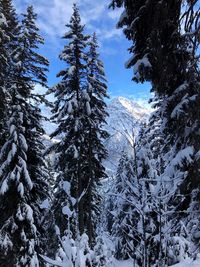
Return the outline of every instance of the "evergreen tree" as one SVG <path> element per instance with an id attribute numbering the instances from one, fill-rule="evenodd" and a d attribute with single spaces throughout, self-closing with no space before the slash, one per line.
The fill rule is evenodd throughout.
<path id="1" fill-rule="evenodd" d="M 121 260 L 131 257 L 133 258 L 134 250 L 134 241 L 135 237 L 132 231 L 133 227 L 135 227 L 136 221 L 138 216 L 137 211 L 134 210 L 134 206 L 129 201 L 134 199 L 135 204 L 137 202 L 138 194 L 138 183 L 136 178 L 134 181 L 135 175 L 135 164 L 133 158 L 128 157 L 127 153 L 124 152 L 119 162 L 114 189 L 114 195 L 112 199 L 113 203 L 113 210 L 110 212 L 113 216 L 112 236 L 113 236 L 115 240 L 116 252 L 115 251 L 116 258 Z"/>
<path id="2" fill-rule="evenodd" d="M 86 229 L 87 234 L 88 232 L 89 240 L 90 244 L 94 243 L 96 232 L 96 227 L 98 223 L 100 212 L 100 205 L 101 199 L 99 191 L 100 191 L 100 180 L 106 177 L 105 169 L 102 163 L 103 160 L 106 159 L 107 154 L 107 150 L 104 146 L 103 141 L 108 137 L 108 133 L 102 128 L 106 123 L 105 119 L 108 114 L 107 114 L 106 110 L 105 97 L 107 97 L 107 88 L 104 70 L 102 61 L 99 58 L 97 38 L 95 33 L 94 33 L 89 43 L 90 45 L 90 49 L 88 55 L 88 84 L 87 93 L 88 97 L 85 103 L 87 113 L 83 123 L 85 131 L 84 144 L 84 148 L 86 151 L 85 167 L 84 168 L 85 185 L 87 185 L 86 192 L 84 199 L 84 206 L 88 208 L 86 208 L 85 218 L 85 222 L 87 222 Z"/>
<path id="3" fill-rule="evenodd" d="M 1 101 L 0 108 L 0 141 L 0 147 L 2 146 L 4 138 L 5 130 L 6 107 L 6 103 L 8 103 L 8 99 L 5 80 L 7 79 L 7 74 L 6 70 L 8 67 L 8 55 L 7 51 L 6 46 L 9 41 L 9 37 L 6 33 L 7 26 L 7 22 L 5 17 L 3 13 L 3 8 L 0 2 L 0 37 L 1 41 L 0 50 L 0 97 Z"/>
<path id="4" fill-rule="evenodd" d="M 8 88 L 12 85 L 12 81 L 13 81 L 16 69 L 15 52 L 17 47 L 19 43 L 18 44 L 19 39 L 18 38 L 21 30 L 21 26 L 18 20 L 17 15 L 12 3 L 12 0 L 1 0 L 0 3 L 1 8 L 3 17 L 6 22 L 6 26 L 4 29 L 4 34 L 8 37 L 6 42 L 2 42 L 2 47 L 5 47 L 7 54 L 6 60 L 7 64 L 4 67 L 4 71 L 6 72 L 6 76 L 4 78 L 4 82 L 7 84 Z"/>
<path id="5" fill-rule="evenodd" d="M 87 87 L 87 55 L 85 51 L 89 37 L 83 34 L 84 26 L 82 26 L 78 8 L 74 4 L 73 9 L 73 13 L 71 17 L 70 22 L 66 27 L 70 30 L 64 35 L 64 39 L 68 40 L 68 44 L 65 46 L 63 51 L 60 55 L 60 59 L 64 61 L 67 65 L 66 69 L 61 71 L 57 76 L 62 77 L 62 81 L 50 91 L 54 92 L 57 99 L 53 111 L 54 114 L 53 119 L 58 123 L 58 127 L 51 137 L 57 136 L 61 136 L 61 141 L 53 147 L 58 156 L 55 165 L 55 167 L 59 174 L 57 178 L 55 201 L 54 205 L 56 225 L 59 227 L 62 237 L 70 221 L 70 229 L 73 234 L 73 238 L 76 238 L 78 234 L 84 232 L 84 213 L 83 206 L 84 184 L 83 178 L 84 172 L 83 165 L 86 157 L 83 146 L 85 130 L 83 127 L 83 119 L 85 112 L 86 114 L 83 98 L 86 99 L 87 95 L 86 91 Z"/>
<path id="6" fill-rule="evenodd" d="M 58 155 L 56 167 L 60 174 L 57 179 L 56 198 L 54 205 L 56 224 L 60 229 L 62 236 L 67 226 L 71 230 L 75 239 L 77 239 L 78 235 L 84 233 L 88 234 L 90 246 L 94 242 L 96 226 L 99 214 L 100 195 L 98 194 L 100 179 L 106 177 L 105 170 L 102 163 L 107 154 L 102 142 L 108 135 L 102 128 L 106 115 L 104 97 L 107 97 L 107 89 L 105 76 L 103 68 L 103 64 L 99 59 L 97 40 L 95 34 L 90 42 L 90 52 L 86 51 L 89 37 L 83 34 L 84 26 L 82 26 L 78 8 L 74 4 L 73 13 L 70 22 L 67 26 L 70 30 L 64 37 L 70 42 L 65 47 L 59 58 L 65 61 L 68 65 L 66 70 L 61 71 L 58 75 L 63 77 L 62 81 L 54 88 L 51 91 L 55 92 L 56 99 L 53 118 L 59 123 L 57 130 L 51 136 L 62 136 L 60 143 L 54 146 L 55 151 Z"/>
<path id="7" fill-rule="evenodd" d="M 42 239 L 45 235 L 42 225 L 42 221 L 43 217 L 41 205 L 44 200 L 48 197 L 47 170 L 42 155 L 44 147 L 42 143 L 42 134 L 44 133 L 41 126 L 41 116 L 40 111 L 36 104 L 39 101 L 33 92 L 36 83 L 45 84 L 46 80 L 45 71 L 48 64 L 47 60 L 35 52 L 42 40 L 38 33 L 38 29 L 35 25 L 36 16 L 33 11 L 33 7 L 28 7 L 27 12 L 23 17 L 20 35 L 18 37 L 18 45 L 13 47 L 13 60 L 14 64 L 12 78 L 13 85 L 10 89 L 11 101 L 10 117 L 8 125 L 9 130 L 7 139 L 1 150 L 1 215 L 2 213 L 0 230 L 1 242 L 1 262 L 7 266 L 39 266 L 38 253 L 42 248 Z"/>
<path id="8" fill-rule="evenodd" d="M 95 244 L 92 257 L 92 266 L 97 267 L 101 267 L 105 266 L 108 267 L 112 267 L 113 265 L 113 259 L 114 259 L 112 251 L 112 243 L 107 241 L 108 238 L 104 234 L 103 232 L 100 232 L 95 241 Z"/>
<path id="9" fill-rule="evenodd" d="M 55 260 L 45 256 L 41 256 L 46 264 L 50 264 L 50 266 L 69 267 L 78 267 L 85 266 L 92 267 L 92 261 L 91 257 L 93 253 L 89 247 L 88 242 L 88 236 L 85 234 L 82 235 L 78 243 L 74 241 L 72 237 L 72 233 L 70 231 L 66 231 L 64 236 L 63 237 L 60 241 L 60 246 L 56 254 Z"/>
<path id="10" fill-rule="evenodd" d="M 10 136 L 1 151 L 1 215 L 2 213 L 1 222 L 1 228 L 0 232 L 1 236 L 1 262 L 9 266 L 39 266 L 37 255 L 35 251 L 37 232 L 33 217 L 33 211 L 30 199 L 30 193 L 33 188 L 33 183 L 30 177 L 27 165 L 27 160 L 28 146 L 24 134 L 25 134 L 25 130 L 23 126 L 24 120 L 24 115 L 20 103 L 20 96 L 15 87 L 11 89 L 15 92 L 12 92 L 12 111 L 9 123 Z"/>
<path id="11" fill-rule="evenodd" d="M 113 190 L 115 194 L 111 200 L 113 203 L 111 213 L 113 216 L 112 236 L 114 237 L 115 245 L 115 254 L 118 259 L 125 259 L 132 258 L 132 260 L 140 266 L 151 266 L 156 263 L 159 256 L 159 248 L 161 241 L 159 237 L 160 232 L 159 209 L 157 198 L 157 189 L 159 186 L 157 183 L 157 173 L 155 169 L 157 163 L 153 158 L 148 142 L 144 137 L 144 128 L 140 133 L 137 142 L 133 146 L 129 153 L 130 154 L 124 153 L 119 163 L 114 189 L 111 189 L 111 195 Z"/>
<path id="12" fill-rule="evenodd" d="M 14 66 L 13 57 L 13 48 L 16 43 L 20 28 L 19 24 L 17 20 L 15 11 L 10 0 L 2 0 L 0 3 L 0 36 L 1 40 L 0 49 L 0 94 L 1 101 L 0 106 L 0 148 L 4 144 L 6 136 L 6 123 L 8 119 L 7 117 L 8 111 L 7 113 L 9 102 L 10 97 L 9 93 L 9 89 L 11 84 Z"/>

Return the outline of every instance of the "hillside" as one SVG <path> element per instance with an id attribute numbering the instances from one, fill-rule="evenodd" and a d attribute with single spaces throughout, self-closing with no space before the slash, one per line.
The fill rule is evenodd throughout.
<path id="1" fill-rule="evenodd" d="M 133 141 L 133 137 L 137 135 L 141 125 L 141 123 L 146 121 L 148 117 L 149 110 L 141 106 L 136 102 L 126 98 L 122 97 L 117 97 L 112 100 L 108 105 L 107 109 L 109 116 L 107 119 L 107 124 L 104 128 L 110 133 L 110 138 L 106 141 L 105 145 L 108 150 L 108 154 L 109 154 L 108 158 L 105 163 L 107 170 L 110 175 L 115 172 L 121 153 L 124 149 L 128 149 Z"/>

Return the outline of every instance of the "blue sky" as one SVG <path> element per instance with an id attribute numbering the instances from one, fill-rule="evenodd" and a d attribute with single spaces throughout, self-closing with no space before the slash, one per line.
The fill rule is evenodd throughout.
<path id="1" fill-rule="evenodd" d="M 139 85 L 131 81 L 132 75 L 132 70 L 127 70 L 124 66 L 129 57 L 129 54 L 127 50 L 130 45 L 123 34 L 121 29 L 116 29 L 116 24 L 121 14 L 121 10 L 114 10 L 108 9 L 109 0 L 38 0 L 13 0 L 18 13 L 23 13 L 28 4 L 32 4 L 38 15 L 38 25 L 45 40 L 45 45 L 41 49 L 42 54 L 48 58 L 50 62 L 49 81 L 50 86 L 57 82 L 56 73 L 63 68 L 63 65 L 58 58 L 58 56 L 62 49 L 64 42 L 61 38 L 66 29 L 65 24 L 69 21 L 72 11 L 72 4 L 75 2 L 79 5 L 82 21 L 85 25 L 85 32 L 90 34 L 96 31 L 99 41 L 101 58 L 104 62 L 106 74 L 108 81 L 109 94 L 111 98 L 117 96 L 122 96 L 136 99 L 142 103 L 147 101 L 150 96 L 150 85 L 148 84 Z"/>

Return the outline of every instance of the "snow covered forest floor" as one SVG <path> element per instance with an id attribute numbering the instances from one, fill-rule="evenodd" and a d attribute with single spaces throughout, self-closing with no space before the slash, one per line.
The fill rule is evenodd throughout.
<path id="1" fill-rule="evenodd" d="M 172 266 L 170 267 L 200 267 L 200 259 L 193 260 L 188 258 L 189 259 L 184 260 L 179 263 Z M 134 265 L 134 264 L 131 260 L 123 261 L 116 261 L 118 260 L 114 261 L 114 263 L 113 267 L 139 267 L 141 266 Z"/>

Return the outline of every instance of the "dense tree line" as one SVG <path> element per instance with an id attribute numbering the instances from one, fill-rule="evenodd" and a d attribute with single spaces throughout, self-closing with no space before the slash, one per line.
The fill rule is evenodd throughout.
<path id="1" fill-rule="evenodd" d="M 157 174 L 153 173 L 148 177 L 143 166 L 143 173 L 140 180 L 149 179 L 149 187 L 153 181 L 153 186 L 159 187 L 154 193 L 156 197 L 153 201 L 154 209 L 157 213 L 156 224 L 157 229 L 155 233 L 160 244 L 157 250 L 153 251 L 155 244 L 147 244 L 146 249 L 155 253 L 153 260 L 149 252 L 145 250 L 146 258 L 140 262 L 141 266 L 162 266 L 178 262 L 183 256 L 198 250 L 199 237 L 198 236 L 199 226 L 197 222 L 199 215 L 199 155 L 199 113 L 196 109 L 199 105 L 199 58 L 198 54 L 199 40 L 199 12 L 198 1 L 121 1 L 113 0 L 110 6 L 114 8 L 123 6 L 124 10 L 118 23 L 118 27 L 123 27 L 125 35 L 133 44 L 128 50 L 132 55 L 125 67 L 134 69 L 133 80 L 137 82 L 151 81 L 154 105 L 156 110 L 152 115 L 147 129 L 144 136 L 138 140 L 138 145 L 143 147 L 148 154 L 149 148 L 153 155 L 151 156 L 156 162 L 153 167 L 157 170 Z M 190 250 L 187 243 L 191 241 L 190 248 L 196 243 L 196 249 Z M 148 139 L 147 144 L 143 143 L 143 138 Z M 152 213 L 149 220 L 156 219 Z M 137 253 L 132 248 L 132 252 L 136 258 Z M 136 159 L 140 150 L 136 149 Z M 148 168 L 152 168 L 151 164 L 147 163 Z M 137 159 L 135 167 L 140 163 Z M 175 242 L 179 248 L 175 250 Z M 146 224 L 141 227 L 146 230 Z M 147 219 L 149 213 L 144 214 Z"/>
<path id="2" fill-rule="evenodd" d="M 0 226 L 0 265 L 5 266 L 42 266 L 48 264 L 41 258 L 43 254 L 59 257 L 59 246 L 71 246 L 76 243 L 77 251 L 77 258 L 71 261 L 80 261 L 79 253 L 88 251 L 94 246 L 97 235 L 97 223 L 100 212 L 100 204 L 101 198 L 99 194 L 100 179 L 107 177 L 101 161 L 106 158 L 107 153 L 102 141 L 109 136 L 102 126 L 107 115 L 104 99 L 107 95 L 107 88 L 103 64 L 99 59 L 97 38 L 95 34 L 91 37 L 84 34 L 84 27 L 81 22 L 78 8 L 74 5 L 73 12 L 70 22 L 67 26 L 69 30 L 64 37 L 67 43 L 59 58 L 66 63 L 66 68 L 57 75 L 63 79 L 53 88 L 49 89 L 50 93 L 54 92 L 56 101 L 53 105 L 53 118 L 59 126 L 51 136 L 62 136 L 61 141 L 49 149 L 55 153 L 56 157 L 54 169 L 58 174 L 55 182 L 50 175 L 44 156 L 45 148 L 43 142 L 42 115 L 39 106 L 44 100 L 43 96 L 35 94 L 34 88 L 38 84 L 47 88 L 46 72 L 48 68 L 48 60 L 37 52 L 39 48 L 44 42 L 36 25 L 36 16 L 32 6 L 28 7 L 25 14 L 18 16 L 10 0 L 1 0 L 0 5 L 0 35 L 1 39 L 0 48 L 1 53 L 0 84 L 1 105 L 0 110 L 0 130 L 1 134 L 0 155 L 0 209 L 1 213 Z M 65 250 L 67 259 L 67 265 L 71 260 L 69 256 L 70 250 Z M 52 245 L 47 247 L 47 242 L 53 233 Z M 51 210 L 46 210 L 47 206 L 51 206 Z M 52 180 L 54 185 L 52 190 Z M 86 261 L 90 261 L 86 256 Z"/>

